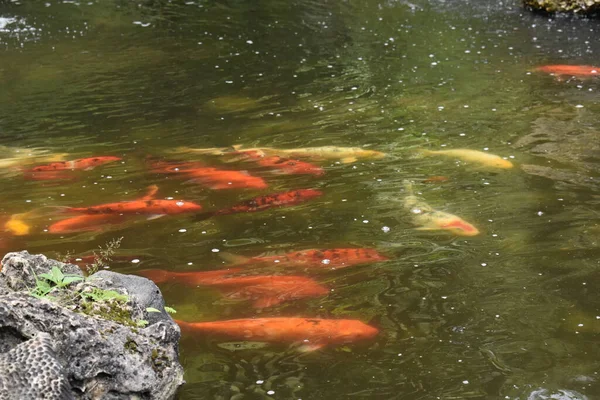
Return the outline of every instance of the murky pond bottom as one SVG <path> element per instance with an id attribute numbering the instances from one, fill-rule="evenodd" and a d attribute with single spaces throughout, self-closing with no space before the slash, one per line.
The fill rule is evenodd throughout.
<path id="1" fill-rule="evenodd" d="M 124 237 L 110 268 L 116 271 L 150 276 L 158 283 L 177 320 L 192 322 L 243 320 L 227 335 L 210 325 L 182 330 L 181 359 L 187 375 L 180 399 L 330 399 L 353 398 L 410 399 L 494 399 L 595 398 L 600 395 L 598 377 L 600 305 L 597 294 L 600 281 L 600 117 L 598 77 L 552 76 L 535 68 L 545 65 L 595 65 L 600 27 L 598 21 L 530 15 L 515 2 L 468 1 L 364 2 L 360 4 L 334 1 L 260 2 L 32 2 L 0 5 L 0 136 L 4 160 L 2 175 L 4 225 L 16 213 L 31 227 L 6 230 L 0 243 L 5 251 L 25 249 L 50 256 L 83 256 L 117 238 Z M 328 328 L 316 344 L 297 339 L 307 321 L 354 320 L 377 329 L 377 334 L 350 335 L 351 328 Z M 89 207 L 125 201 L 155 202 L 125 217 L 119 212 L 60 223 Z M 514 167 L 504 168 L 461 154 L 426 154 L 464 148 L 498 156 Z M 84 161 L 64 169 L 33 170 L 36 166 L 99 157 L 117 157 L 106 162 Z M 248 326 L 248 319 L 286 322 L 265 332 Z M 447 216 L 447 212 L 469 225 L 431 227 Z M 180 213 L 185 204 L 203 208 Z M 362 149 L 348 155 L 341 150 L 349 147 Z M 72 232 L 73 225 L 92 228 Z"/>

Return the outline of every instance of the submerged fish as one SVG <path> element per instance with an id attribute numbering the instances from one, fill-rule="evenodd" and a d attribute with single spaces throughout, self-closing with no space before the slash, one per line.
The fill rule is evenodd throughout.
<path id="1" fill-rule="evenodd" d="M 252 264 L 268 264 L 294 267 L 321 268 L 332 269 L 349 267 L 355 265 L 375 263 L 389 260 L 389 258 L 378 253 L 375 249 L 365 248 L 337 248 L 333 249 L 310 249 L 292 252 L 281 255 L 277 255 L 246 257 L 225 253 L 218 253 L 222 258 L 233 263 L 238 266 Z"/>
<path id="2" fill-rule="evenodd" d="M 534 69 L 537 71 L 543 72 L 555 75 L 558 77 L 565 76 L 572 76 L 580 78 L 587 78 L 595 76 L 600 73 L 600 67 L 598 67 L 587 65 L 562 65 L 549 65 L 541 66 Z"/>
<path id="3" fill-rule="evenodd" d="M 212 212 L 205 213 L 198 216 L 195 220 L 204 220 L 213 216 L 255 212 L 273 208 L 296 205 L 322 195 L 322 192 L 314 189 L 300 189 L 291 191 L 272 194 L 264 196 L 260 196 L 249 200 L 243 201 L 231 207 Z"/>
<path id="4" fill-rule="evenodd" d="M 222 271 L 184 272 L 174 272 L 162 270 L 149 270 L 139 271 L 140 274 L 158 283 L 166 281 L 175 281 L 190 286 L 204 285 L 214 287 L 223 292 L 227 298 L 253 300 L 253 306 L 257 308 L 271 307 L 285 301 L 313 297 L 323 296 L 329 293 L 328 289 L 310 278 L 299 276 L 267 276 L 263 275 L 251 276 L 226 276 L 241 270 L 240 268 Z"/>
<path id="5" fill-rule="evenodd" d="M 433 209 L 432 207 L 415 196 L 413 192 L 412 185 L 409 181 L 404 181 L 405 190 L 409 193 L 404 200 L 404 206 L 411 214 L 414 224 L 418 226 L 417 230 L 430 231 L 436 231 L 438 230 L 447 231 L 459 236 L 474 236 L 480 233 L 474 226 L 455 215 Z"/>
<path id="6" fill-rule="evenodd" d="M 87 215 L 87 214 L 64 219 L 49 226 L 48 232 L 53 233 L 66 233 L 90 231 L 99 231 L 110 225 L 118 224 L 125 221 L 126 217 L 122 215 L 106 214 Z"/>
<path id="7" fill-rule="evenodd" d="M 292 343 L 302 344 L 299 350 L 304 351 L 314 351 L 328 345 L 336 345 L 355 342 L 374 338 L 378 334 L 379 330 L 358 320 L 340 319 L 300 318 L 277 317 L 273 318 L 241 319 L 210 322 L 197 322 L 193 323 L 176 320 L 182 330 L 197 333 L 203 333 L 223 335 L 234 339 L 243 340 Z"/>
<path id="8" fill-rule="evenodd" d="M 29 234 L 30 230 L 31 230 L 31 226 L 25 222 L 24 218 L 28 213 L 24 213 L 22 214 L 13 214 L 9 219 L 4 225 L 5 230 L 11 233 L 16 236 L 21 236 Z"/>
<path id="9" fill-rule="evenodd" d="M 158 188 L 155 184 L 149 187 L 149 193 L 139 200 L 110 203 L 87 207 L 66 207 L 69 212 L 97 215 L 98 214 L 144 214 L 157 216 L 199 212 L 203 206 L 191 202 L 176 200 L 153 200 Z"/>
<path id="10" fill-rule="evenodd" d="M 182 163 L 172 163 L 162 161 L 155 162 L 150 166 L 154 172 L 161 173 L 177 174 L 188 178 L 190 182 L 196 183 L 214 190 L 245 188 L 263 189 L 269 187 L 262 178 L 250 175 L 247 171 L 221 170 L 216 168 L 203 166 L 202 164 L 190 162 Z"/>
<path id="11" fill-rule="evenodd" d="M 382 152 L 355 147 L 345 147 L 331 146 L 313 147 L 293 149 L 280 149 L 264 147 L 265 148 L 251 148 L 245 149 L 240 145 L 234 145 L 232 148 L 236 151 L 254 151 L 269 155 L 296 157 L 303 157 L 327 160 L 339 160 L 343 163 L 349 163 L 354 162 L 360 159 L 379 159 L 383 158 L 387 155 Z M 215 148 L 201 149 L 181 147 L 175 150 L 181 153 L 195 153 L 200 154 L 223 155 L 231 152 L 231 148 Z"/>
<path id="12" fill-rule="evenodd" d="M 271 169 L 278 173 L 285 174 L 299 174 L 322 175 L 326 172 L 322 168 L 312 164 L 303 161 L 280 157 L 276 155 L 268 156 L 262 152 L 254 150 L 239 150 L 241 151 L 232 152 L 232 154 L 238 154 L 247 159 L 252 160 L 257 162 L 257 164 L 263 167 Z"/>
<path id="13" fill-rule="evenodd" d="M 479 164 L 486 167 L 491 167 L 505 169 L 513 168 L 513 164 L 509 161 L 504 159 L 499 156 L 481 151 L 466 149 L 450 149 L 448 150 L 441 150 L 437 151 L 429 150 L 421 150 L 420 153 L 426 156 L 435 155 L 440 155 L 458 159 Z"/>
<path id="14" fill-rule="evenodd" d="M 66 161 L 56 162 L 31 168 L 26 172 L 45 172 L 50 171 L 73 170 L 90 170 L 98 166 L 118 161 L 123 159 L 119 157 L 109 156 L 96 156 L 98 157 L 93 157 L 78 159 L 70 161 Z"/>

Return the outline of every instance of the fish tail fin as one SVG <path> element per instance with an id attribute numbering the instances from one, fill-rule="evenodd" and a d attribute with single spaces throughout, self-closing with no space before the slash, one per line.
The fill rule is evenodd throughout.
<path id="1" fill-rule="evenodd" d="M 169 271 L 158 269 L 146 269 L 148 270 L 144 270 L 138 271 L 138 274 L 151 280 L 155 283 L 162 283 L 168 280 L 170 274 Z"/>
<path id="2" fill-rule="evenodd" d="M 248 257 L 237 255 L 231 253 L 225 252 L 219 252 L 219 257 L 233 265 L 242 265 L 250 263 L 250 258 Z"/>

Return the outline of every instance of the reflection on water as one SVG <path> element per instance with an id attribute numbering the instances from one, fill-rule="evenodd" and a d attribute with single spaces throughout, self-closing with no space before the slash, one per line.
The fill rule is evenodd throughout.
<path id="1" fill-rule="evenodd" d="M 261 303 L 255 292 L 209 284 L 188 286 L 171 279 L 159 285 L 180 320 L 199 321 L 278 317 L 357 319 L 381 330 L 373 341 L 342 344 L 303 354 L 289 344 L 248 341 L 196 333 L 184 335 L 181 351 L 187 378 L 180 399 L 330 399 L 334 398 L 581 399 L 600 396 L 598 379 L 600 194 L 598 79 L 556 78 L 535 68 L 547 64 L 595 65 L 598 21 L 532 16 L 511 1 L 400 1 L 349 3 L 304 0 L 295 2 L 64 2 L 51 0 L 0 5 L 0 133 L 4 226 L 15 213 L 31 230 L 12 222 L 22 235 L 3 234 L 1 249 L 85 256 L 112 239 L 125 237 L 111 268 L 127 274 L 149 269 L 191 274 L 234 267 L 222 254 L 275 257 L 310 249 L 374 249 L 392 260 L 333 269 L 261 267 L 247 275 L 300 276 L 330 290 L 326 296 L 296 296 L 292 293 L 282 301 Z M 141 199 L 150 185 L 158 186 L 157 199 L 199 203 L 207 217 L 139 215 L 82 231 L 52 233 L 50 227 L 73 215 L 64 210 Z M 459 216 L 480 231 L 477 236 L 456 236 L 442 230 L 419 230 L 405 204 L 404 180 L 412 181 L 418 195 L 430 208 Z M 44 174 L 40 180 L 22 172 L 37 165 L 97 156 L 119 157 L 121 161 L 61 174 Z M 284 193 L 299 189 L 313 189 L 323 195 L 302 203 L 217 214 L 273 193 Z M 199 184 L 192 174 L 239 170 L 265 184 L 221 190 L 220 184 Z M 468 149 L 501 156 L 513 169 L 486 168 L 475 160 L 452 156 L 426 156 L 422 152 L 453 149 Z M 326 146 L 353 147 L 387 153 L 385 158 L 352 156 L 307 158 L 296 150 Z M 313 164 L 319 173 L 289 173 L 274 156 Z M 235 154 L 234 144 L 244 149 L 294 149 L 295 154 Z M 176 152 L 178 148 L 225 148 L 223 155 Z"/>

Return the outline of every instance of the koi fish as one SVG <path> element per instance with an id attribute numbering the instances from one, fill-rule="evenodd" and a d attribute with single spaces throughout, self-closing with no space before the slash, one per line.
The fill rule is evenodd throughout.
<path id="1" fill-rule="evenodd" d="M 68 161 L 55 162 L 48 164 L 35 167 L 26 172 L 42 172 L 53 171 L 76 170 L 90 170 L 98 166 L 117 161 L 122 160 L 120 157 L 108 156 L 100 156 L 96 157 L 92 157 L 79 159 Z"/>
<path id="2" fill-rule="evenodd" d="M 419 226 L 416 230 L 431 231 L 435 231 L 440 230 L 447 231 L 459 236 L 474 236 L 480 234 L 477 228 L 455 215 L 433 209 L 432 207 L 415 196 L 413 192 L 412 184 L 408 181 L 404 181 L 405 190 L 410 194 L 404 198 L 404 207 L 411 213 L 414 224 Z"/>
<path id="3" fill-rule="evenodd" d="M 579 78 L 587 78 L 595 76 L 600 73 L 600 67 L 598 67 L 587 65 L 546 65 L 535 68 L 535 71 L 543 72 L 555 75 L 558 77 L 565 76 L 573 76 Z"/>
<path id="4" fill-rule="evenodd" d="M 343 147 L 331 146 L 313 147 L 293 149 L 259 148 L 253 148 L 245 149 L 240 145 L 232 145 L 233 151 L 255 151 L 263 153 L 267 155 L 275 155 L 293 157 L 303 157 L 328 160 L 339 160 L 343 163 L 351 163 L 361 159 L 379 159 L 383 158 L 387 155 L 382 152 L 355 147 Z M 223 155 L 231 152 L 231 148 L 215 148 L 201 149 L 185 147 L 178 147 L 175 151 L 181 153 L 189 153 L 219 155 Z"/>
<path id="5" fill-rule="evenodd" d="M 197 183 L 214 190 L 245 188 L 263 189 L 268 187 L 267 183 L 260 177 L 251 176 L 247 171 L 243 171 L 221 170 L 216 168 L 203 166 L 198 163 L 178 163 L 156 162 L 152 164 L 153 172 L 164 173 L 173 173 L 190 178 L 190 182 Z"/>
<path id="6" fill-rule="evenodd" d="M 294 267 L 317 268 L 325 268 L 332 269 L 349 267 L 356 265 L 380 262 L 389 260 L 389 258 L 378 253 L 375 249 L 365 248 L 337 248 L 333 249 L 311 249 L 292 252 L 282 255 L 278 255 L 247 257 L 239 256 L 224 252 L 218 254 L 224 259 L 231 262 L 236 266 L 252 264 L 268 264 Z"/>
<path id="7" fill-rule="evenodd" d="M 302 351 L 314 351 L 329 345 L 335 345 L 355 342 L 374 338 L 378 334 L 379 330 L 358 320 L 342 319 L 298 318 L 277 317 L 273 318 L 239 319 L 210 322 L 187 322 L 175 320 L 182 330 L 197 333 L 203 333 L 223 335 L 240 340 L 293 343 L 303 343 L 298 350 Z"/>
<path id="8" fill-rule="evenodd" d="M 50 162 L 63 161 L 68 155 L 68 153 L 54 153 L 47 154 L 47 150 L 38 149 L 14 148 L 4 146 L 0 146 L 0 152 L 3 154 L 8 154 L 11 156 L 0 159 L 0 168 L 19 167 L 17 166 L 38 162 Z"/>
<path id="9" fill-rule="evenodd" d="M 291 191 L 272 194 L 271 195 L 261 196 L 248 200 L 242 202 L 229 208 L 203 214 L 197 217 L 196 220 L 198 221 L 220 215 L 227 215 L 237 213 L 245 213 L 261 211 L 272 208 L 296 205 L 307 201 L 311 199 L 322 195 L 322 192 L 314 189 L 300 189 Z"/>
<path id="10" fill-rule="evenodd" d="M 30 230 L 31 230 L 31 226 L 25 222 L 23 218 L 27 213 L 22 214 L 15 214 L 10 217 L 8 221 L 4 224 L 4 228 L 11 233 L 16 236 L 21 236 L 29 234 Z"/>
<path id="11" fill-rule="evenodd" d="M 192 202 L 187 202 L 179 200 L 153 200 L 154 196 L 158 189 L 156 185 L 149 186 L 149 193 L 139 200 L 110 203 L 87 207 L 67 207 L 67 211 L 71 212 L 95 215 L 102 214 L 148 214 L 156 216 L 171 215 L 197 212 L 201 210 L 201 206 Z"/>
<path id="12" fill-rule="evenodd" d="M 272 169 L 277 172 L 283 174 L 301 174 L 322 175 L 325 173 L 322 168 L 312 164 L 298 160 L 280 157 L 276 155 L 270 156 L 266 156 L 265 153 L 253 150 L 243 150 L 235 152 L 231 154 L 239 154 L 249 159 L 257 162 L 257 164 L 263 167 Z"/>
<path id="13" fill-rule="evenodd" d="M 429 150 L 421 150 L 420 153 L 425 156 L 436 155 L 440 155 L 460 159 L 464 161 L 476 163 L 486 167 L 491 167 L 505 169 L 513 168 L 513 164 L 509 161 L 502 158 L 496 155 L 479 151 L 467 149 L 451 149 L 449 150 L 441 150 L 437 151 Z"/>
<path id="14" fill-rule="evenodd" d="M 66 233 L 90 231 L 98 231 L 109 225 L 118 224 L 125 221 L 126 217 L 122 215 L 104 214 L 88 215 L 86 214 L 61 220 L 49 226 L 48 232 L 53 233 Z"/>
<path id="15" fill-rule="evenodd" d="M 158 283 L 170 280 L 190 286 L 202 285 L 214 287 L 223 292 L 227 298 L 252 300 L 254 308 L 264 308 L 273 306 L 283 302 L 303 298 L 323 296 L 329 293 L 329 290 L 312 279 L 300 276 L 243 276 L 225 277 L 242 269 L 239 268 L 222 271 L 186 272 L 173 272 L 162 270 L 151 270 L 139 271 L 140 274 Z"/>

